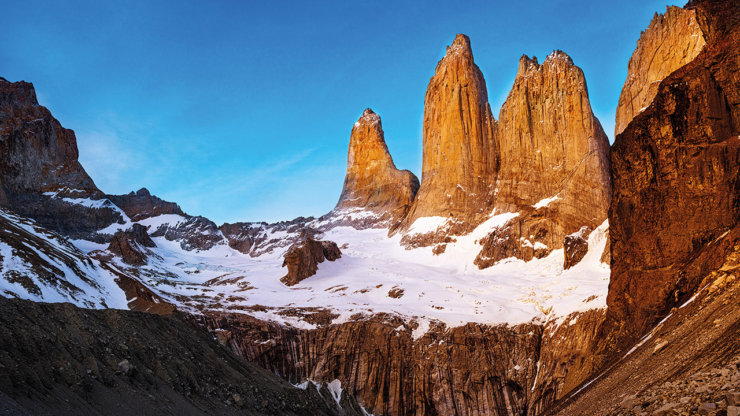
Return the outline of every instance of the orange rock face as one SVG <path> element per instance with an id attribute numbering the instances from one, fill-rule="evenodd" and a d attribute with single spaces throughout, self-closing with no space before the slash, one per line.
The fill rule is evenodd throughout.
<path id="1" fill-rule="evenodd" d="M 585 226 L 594 229 L 606 219 L 611 195 L 609 171 L 609 143 L 603 129 L 591 110 L 584 74 L 563 51 L 554 51 L 540 66 L 535 58 L 522 56 L 514 85 L 500 112 L 497 137 L 501 163 L 497 176 L 495 202 L 496 213 L 516 212 L 520 214 L 508 226 L 496 231 L 483 242 L 484 247 L 476 262 L 481 267 L 486 267 L 504 258 L 513 256 L 527 260 L 545 255 L 552 250 L 563 247 L 564 237 Z"/>
<path id="2" fill-rule="evenodd" d="M 469 39 L 464 35 L 457 35 L 452 45 L 448 47 L 446 55 L 438 64 L 426 91 L 423 126 L 423 161 L 421 186 L 404 225 L 407 229 L 417 218 L 433 216 L 449 217 L 464 223 L 463 227 L 476 224 L 482 216 L 490 213 L 493 200 L 493 188 L 497 166 L 495 142 L 495 122 L 489 107 L 486 86 L 482 73 L 474 62 Z"/>
<path id="3" fill-rule="evenodd" d="M 656 14 L 647 29 L 642 33 L 628 65 L 628 76 L 621 93 L 616 114 L 615 137 L 623 131 L 636 114 L 644 110 L 654 99 L 658 90 L 659 83 L 674 71 L 693 60 L 703 48 L 706 43 L 704 35 L 697 21 L 695 11 L 669 5 L 665 14 Z"/>
<path id="4" fill-rule="evenodd" d="M 399 221 L 406 215 L 419 188 L 418 178 L 410 171 L 397 169 L 388 150 L 384 137 L 380 116 L 368 108 L 354 125 L 352 130 L 348 154 L 347 172 L 341 196 L 334 212 L 356 208 L 360 208 L 377 213 L 381 220 Z"/>
<path id="5" fill-rule="evenodd" d="M 611 154 L 614 199 L 609 214 L 611 230 L 612 267 L 607 303 L 609 328 L 622 347 L 648 331 L 673 308 L 684 303 L 699 290 L 704 276 L 721 267 L 726 256 L 740 240 L 740 73 L 740 4 L 736 1 L 693 1 L 707 45 L 696 58 L 661 81 L 651 105 L 636 116 L 616 139 Z"/>

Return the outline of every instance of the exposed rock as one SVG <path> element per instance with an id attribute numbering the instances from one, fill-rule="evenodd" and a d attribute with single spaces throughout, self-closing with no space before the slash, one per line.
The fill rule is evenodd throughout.
<path id="1" fill-rule="evenodd" d="M 97 188 L 78 161 L 78 150 L 74 131 L 63 128 L 45 107 L 39 105 L 33 85 L 22 81 L 13 83 L 0 78 L 0 153 L 4 156 L 0 162 L 0 175 L 6 193 L 17 193 L 55 191 L 64 188 L 82 191 L 88 194 L 99 192 Z"/>
<path id="2" fill-rule="evenodd" d="M 246 222 L 224 224 L 219 228 L 227 240 L 230 247 L 243 253 L 254 257 L 293 245 L 299 240 L 304 231 L 310 228 L 309 232 L 317 232 L 307 225 L 316 219 L 312 217 L 299 217 L 292 220 L 273 223 L 259 222 L 252 223 Z M 321 218 L 330 219 L 330 214 Z M 280 236 L 275 236 L 276 232 Z"/>
<path id="3" fill-rule="evenodd" d="M 605 367 L 600 366 L 601 357 L 592 353 L 586 354 L 597 367 L 586 371 L 593 373 L 570 393 L 549 409 L 548 414 L 561 416 L 592 415 L 653 415 L 665 404 L 673 402 L 675 414 L 696 414 L 701 403 L 718 403 L 718 415 L 727 404 L 725 392 L 740 391 L 740 310 L 737 306 L 737 300 L 740 295 L 740 238 L 735 238 L 731 253 L 723 258 L 719 268 L 704 275 L 701 284 L 702 290 L 690 301 L 676 308 L 637 343 L 619 354 Z M 639 411 L 621 408 L 620 403 L 628 395 L 634 396 Z M 596 333 L 596 345 L 613 342 L 603 336 L 600 329 Z"/>
<path id="4" fill-rule="evenodd" d="M 135 193 L 133 191 L 128 194 L 122 195 L 108 195 L 107 197 L 127 215 L 133 221 L 137 221 L 156 216 L 167 214 L 185 215 L 177 203 L 168 202 L 150 194 L 146 188 L 142 188 Z"/>
<path id="5" fill-rule="evenodd" d="M 200 216 L 192 216 L 184 215 L 182 219 L 173 224 L 169 223 L 162 224 L 153 230 L 149 229 L 151 237 L 163 237 L 170 241 L 178 241 L 182 249 L 189 251 L 196 250 L 208 250 L 219 244 L 226 244 L 226 240 L 220 231 L 217 225 L 207 218 Z"/>
<path id="6" fill-rule="evenodd" d="M 616 139 L 611 154 L 614 197 L 609 216 L 612 256 L 611 280 L 607 302 L 609 309 L 606 329 L 614 339 L 603 344 L 624 347 L 651 327 L 673 307 L 689 299 L 697 290 L 702 277 L 719 266 L 736 239 L 740 214 L 740 89 L 737 84 L 740 74 L 740 3 L 731 1 L 695 2 L 697 18 L 708 44 L 693 61 L 677 70 L 661 82 L 651 106 L 636 116 Z"/>
<path id="7" fill-rule="evenodd" d="M 45 227 L 75 238 L 89 237 L 93 232 L 116 222 L 123 222 L 120 214 L 111 206 L 94 207 L 70 202 L 66 198 L 84 198 L 101 199 L 103 196 L 78 161 L 78 151 L 75 134 L 72 130 L 63 128 L 47 109 L 38 103 L 33 85 L 22 81 L 13 83 L 0 78 L 0 152 L 3 156 L 0 162 L 0 206 L 11 209 L 21 215 L 32 218 Z M 41 194 L 45 192 L 53 193 L 53 198 Z"/>
<path id="8" fill-rule="evenodd" d="M 145 227 L 135 222 L 131 229 L 125 231 L 121 230 L 116 233 L 108 247 L 109 251 L 121 257 L 124 262 L 133 265 L 142 265 L 147 263 L 147 253 L 145 247 L 156 247 L 156 245 L 149 236 Z"/>
<path id="9" fill-rule="evenodd" d="M 421 185 L 408 216 L 404 221 L 402 228 L 407 230 L 418 218 L 434 216 L 450 217 L 454 224 L 449 232 L 455 234 L 468 232 L 491 212 L 494 195 L 493 191 L 498 163 L 495 135 L 495 121 L 490 110 L 485 82 L 482 73 L 474 61 L 469 39 L 464 35 L 457 35 L 452 45 L 448 47 L 445 57 L 440 60 L 427 88 L 425 100 L 423 127 L 423 157 Z"/>
<path id="10" fill-rule="evenodd" d="M 344 387 L 354 393 L 358 400 L 370 413 L 389 415 L 466 414 L 521 414 L 527 407 L 528 390 L 536 374 L 536 357 L 541 329 L 535 325 L 520 325 L 513 327 L 470 324 L 450 329 L 436 326 L 415 340 L 412 336 L 413 328 L 396 317 L 382 316 L 309 330 L 299 330 L 261 321 L 239 314 L 205 317 L 205 325 L 215 332 L 219 328 L 228 329 L 232 334 L 229 344 L 238 354 L 279 374 L 294 383 L 309 378 L 313 380 L 341 380 Z M 512 370 L 516 364 L 520 370 Z"/>
<path id="11" fill-rule="evenodd" d="M 380 116 L 367 108 L 352 129 L 348 154 L 347 171 L 341 196 L 334 210 L 335 215 L 341 215 L 342 211 L 358 208 L 374 213 L 379 216 L 374 220 L 381 224 L 387 223 L 394 224 L 405 217 L 419 188 L 418 178 L 408 170 L 397 170 L 385 142 Z"/>
<path id="12" fill-rule="evenodd" d="M 580 230 L 575 233 L 566 236 L 564 242 L 564 269 L 568 269 L 581 261 L 587 252 L 588 250 L 588 234 L 592 231 L 587 226 L 583 226 Z"/>
<path id="13" fill-rule="evenodd" d="M 584 74 L 563 51 L 554 51 L 541 66 L 535 58 L 522 57 L 513 87 L 501 110 L 497 133 L 501 163 L 497 176 L 495 205 L 496 213 L 515 212 L 520 214 L 504 227 L 483 240 L 483 248 L 475 263 L 483 269 L 504 258 L 514 256 L 525 260 L 546 255 L 552 250 L 562 248 L 565 236 L 575 232 L 584 226 L 594 229 L 606 219 L 611 196 L 608 155 L 609 149 L 608 139 L 591 109 Z M 538 256 L 532 247 L 537 245 L 543 247 Z"/>
<path id="14" fill-rule="evenodd" d="M 695 11 L 674 6 L 668 6 L 665 14 L 656 13 L 647 29 L 642 32 L 636 48 L 628 63 L 628 76 L 625 82 L 620 96 L 616 114 L 615 136 L 622 133 L 634 116 L 648 107 L 657 93 L 660 82 L 677 69 L 692 61 L 699 53 L 705 45 L 704 35 L 697 21 Z"/>
<path id="15" fill-rule="evenodd" d="M 336 243 L 329 241 L 321 241 L 315 240 L 310 232 L 304 232 L 301 241 L 295 244 L 285 253 L 284 258 L 283 267 L 288 266 L 288 273 L 280 279 L 285 285 L 292 286 L 313 275 L 318 271 L 318 264 L 325 260 L 334 261 L 341 257 L 341 252 Z"/>
<path id="16" fill-rule="evenodd" d="M 67 416 L 101 414 L 117 416 L 138 414 L 237 415 L 346 415 L 359 416 L 363 413 L 352 396 L 344 394 L 338 403 L 324 385 L 319 392 L 312 383 L 304 390 L 296 388 L 272 373 L 240 359 L 222 347 L 207 334 L 178 319 L 131 311 L 79 309 L 69 304 L 50 304 L 0 298 L 0 409 L 10 404 L 17 410 L 7 414 L 50 414 Z"/>
<path id="17" fill-rule="evenodd" d="M 590 376 L 600 363 L 591 353 L 595 344 L 599 342 L 599 329 L 604 319 L 606 310 L 602 309 L 594 309 L 585 312 L 574 313 L 566 317 L 560 322 L 551 321 L 546 324 L 543 330 L 542 339 L 538 358 L 539 368 L 536 379 L 532 383 L 528 409 L 533 416 L 545 413 L 556 401 L 564 397 Z"/>

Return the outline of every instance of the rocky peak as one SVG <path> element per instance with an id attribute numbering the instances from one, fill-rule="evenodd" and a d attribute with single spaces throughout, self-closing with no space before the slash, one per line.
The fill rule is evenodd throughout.
<path id="1" fill-rule="evenodd" d="M 472 60 L 472 50 L 469 37 L 463 34 L 457 34 L 452 44 L 446 48 L 446 56 L 459 55 L 464 55 L 468 57 Z"/>
<path id="2" fill-rule="evenodd" d="M 5 79 L 0 77 L 0 111 L 6 111 L 13 108 L 32 106 L 37 106 L 38 103 L 35 90 L 32 84 L 24 81 L 14 82 L 10 82 Z"/>
<path id="3" fill-rule="evenodd" d="M 406 215 L 419 187 L 419 182 L 415 175 L 407 170 L 398 170 L 393 162 L 385 141 L 380 116 L 367 108 L 352 129 L 348 153 L 347 171 L 341 196 L 333 212 L 338 215 L 357 208 L 373 212 L 378 215 L 380 224 L 399 221 Z"/>
<path id="4" fill-rule="evenodd" d="M 148 218 L 160 215 L 169 214 L 186 215 L 176 203 L 165 201 L 153 195 L 146 188 L 142 188 L 137 191 L 122 195 L 108 195 L 109 199 L 129 216 L 133 221 L 139 221 Z"/>
<path id="5" fill-rule="evenodd" d="M 517 74 L 517 78 L 526 76 L 541 70 L 543 66 L 555 66 L 559 65 L 566 66 L 575 66 L 570 56 L 560 50 L 555 50 L 549 55 L 548 55 L 542 65 L 539 64 L 536 56 L 530 57 L 525 54 L 520 58 Z"/>
<path id="6" fill-rule="evenodd" d="M 467 232 L 489 214 L 493 198 L 493 184 L 498 164 L 495 139 L 495 121 L 491 113 L 483 74 L 474 62 L 469 39 L 464 35 L 457 35 L 452 45 L 447 48 L 447 54 L 439 62 L 428 86 L 425 99 L 423 130 L 423 161 L 421 186 L 408 216 L 404 221 L 403 228 L 408 229 L 418 218 L 440 216 L 450 218 L 456 227 L 449 232 Z"/>
<path id="7" fill-rule="evenodd" d="M 78 161 L 78 150 L 74 131 L 63 128 L 45 107 L 39 106 L 33 85 L 26 82 L 9 82 L 3 79 L 0 83 L 0 153 L 4 155 L 0 163 L 0 182 L 5 189 L 6 194 L 30 193 L 38 193 L 46 191 L 57 191 L 62 188 L 67 188 L 85 191 L 89 194 L 99 192 L 92 181 Z"/>
<path id="8" fill-rule="evenodd" d="M 706 44 L 704 33 L 698 22 L 695 10 L 672 6 L 668 6 L 665 14 L 656 13 L 647 29 L 641 33 L 637 46 L 628 63 L 628 76 L 624 84 L 619 100 L 616 116 L 615 135 L 620 134 L 634 117 L 650 105 L 656 95 L 660 81 L 695 58 Z"/>
<path id="9" fill-rule="evenodd" d="M 540 66 L 536 59 L 524 56 L 520 59 L 518 73 L 511 91 L 501 109 L 497 133 L 501 164 L 497 175 L 495 208 L 497 213 L 516 212 L 520 214 L 508 226 L 485 239 L 484 248 L 476 263 L 485 268 L 503 258 L 513 256 L 528 260 L 532 255 L 539 257 L 563 246 L 565 236 L 575 232 L 585 226 L 593 230 L 606 219 L 611 193 L 608 140 L 599 122 L 592 113 L 584 74 L 563 51 L 553 51 Z M 533 246 L 539 250 L 528 250 Z"/>

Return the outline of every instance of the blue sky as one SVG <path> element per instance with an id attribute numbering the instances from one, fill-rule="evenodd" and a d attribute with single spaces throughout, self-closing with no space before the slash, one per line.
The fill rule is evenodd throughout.
<path id="1" fill-rule="evenodd" d="M 102 191 L 122 194 L 145 186 L 164 199 L 178 202 L 186 212 L 223 222 L 289 219 L 301 215 L 319 215 L 329 211 L 337 201 L 344 178 L 350 127 L 368 106 L 382 117 L 386 140 L 397 166 L 420 174 L 422 117 L 425 89 L 437 63 L 458 32 L 470 36 L 474 56 L 485 77 L 495 118 L 512 85 L 521 54 L 543 58 L 555 49 L 564 49 L 585 72 L 593 110 L 612 139 L 617 101 L 637 39 L 656 11 L 663 12 L 667 2 L 650 0 L 596 2 L 587 0 L 527 2 L 473 1 L 248 1 L 149 1 L 107 2 L 4 0 L 3 5 L 3 34 L 0 38 L 0 75 L 11 81 L 33 81 L 41 104 L 48 107 L 64 126 L 76 131 L 81 161 Z"/>

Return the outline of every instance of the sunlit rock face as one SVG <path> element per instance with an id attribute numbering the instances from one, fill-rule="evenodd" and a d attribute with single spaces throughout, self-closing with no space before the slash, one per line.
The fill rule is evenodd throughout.
<path id="1" fill-rule="evenodd" d="M 637 46 L 628 64 L 628 76 L 625 82 L 620 96 L 616 115 L 615 136 L 622 133 L 632 119 L 653 101 L 661 81 L 676 70 L 694 59 L 703 48 L 706 43 L 703 32 L 697 21 L 695 11 L 673 6 L 668 6 L 665 14 L 656 14 L 647 29 L 641 33 Z"/>
<path id="2" fill-rule="evenodd" d="M 427 88 L 425 100 L 423 127 L 423 159 L 421 187 L 403 226 L 406 230 L 418 219 L 424 217 L 448 217 L 455 226 L 453 232 L 469 231 L 489 214 L 493 204 L 493 189 L 498 162 L 495 138 L 495 121 L 490 110 L 485 82 L 482 73 L 474 61 L 469 38 L 464 35 L 457 35 L 452 45 L 448 47 L 445 57 L 440 60 Z"/>
<path id="3" fill-rule="evenodd" d="M 673 307 L 687 301 L 699 288 L 702 277 L 719 267 L 740 237 L 737 225 L 740 218 L 740 87 L 740 4 L 732 1 L 720 2 L 694 2 L 696 17 L 707 44 L 694 60 L 676 70 L 659 83 L 652 103 L 634 118 L 616 138 L 611 155 L 614 198 L 609 215 L 611 229 L 612 271 L 608 297 L 608 329 L 611 337 L 623 341 L 603 344 L 623 346 L 649 329 Z M 685 13 L 669 9 L 668 16 Z M 673 21 L 666 17 L 662 19 L 664 25 Z"/>
<path id="4" fill-rule="evenodd" d="M 418 178 L 410 171 L 397 169 L 388 150 L 385 140 L 380 116 L 368 108 L 354 125 L 351 134 L 348 154 L 347 171 L 341 196 L 333 212 L 337 215 L 359 209 L 376 214 L 373 220 L 377 224 L 387 225 L 396 223 L 405 217 L 419 188 Z"/>
<path id="5" fill-rule="evenodd" d="M 583 225 L 595 230 L 606 218 L 611 195 L 609 172 L 609 145 L 607 137 L 591 109 L 584 74 L 563 51 L 555 51 L 540 65 L 536 58 L 522 57 L 513 87 L 500 112 L 497 137 L 500 162 L 495 189 L 495 213 L 514 212 L 520 213 L 508 225 L 497 230 L 486 238 L 483 249 L 476 262 L 481 267 L 487 267 L 504 258 L 513 256 L 527 260 L 547 255 L 552 250 L 562 248 L 565 236 L 578 231 Z"/>

